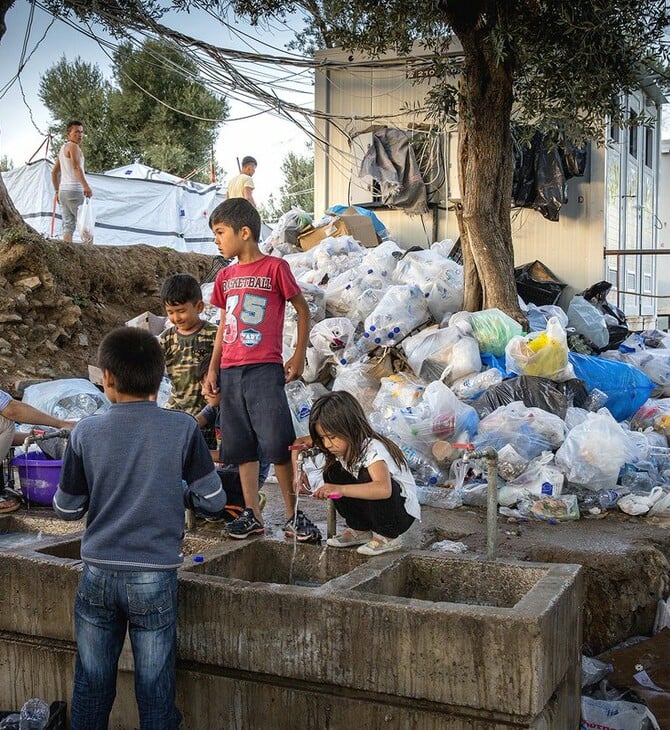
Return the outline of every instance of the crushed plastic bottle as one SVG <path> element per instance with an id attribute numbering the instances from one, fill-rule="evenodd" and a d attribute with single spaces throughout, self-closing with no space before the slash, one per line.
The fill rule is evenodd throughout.
<path id="1" fill-rule="evenodd" d="M 406 445 L 402 447 L 402 451 L 417 482 L 424 485 L 432 485 L 443 484 L 446 480 L 446 475 L 439 467 L 428 458 L 409 446 Z"/>
<path id="2" fill-rule="evenodd" d="M 297 437 L 309 435 L 309 419 L 312 404 L 311 399 L 310 392 L 302 381 L 297 380 L 286 384 L 285 389 L 294 424 Z"/>
<path id="3" fill-rule="evenodd" d="M 44 730 L 47 726 L 50 716 L 50 711 L 49 706 L 45 701 L 40 698 L 31 698 L 26 701 L 21 709 L 19 726 L 20 730 Z"/>

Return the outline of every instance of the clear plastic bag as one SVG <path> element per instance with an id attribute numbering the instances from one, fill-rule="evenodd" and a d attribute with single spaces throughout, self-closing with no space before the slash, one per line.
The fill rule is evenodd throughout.
<path id="1" fill-rule="evenodd" d="M 526 314 L 531 332 L 545 330 L 548 322 L 551 317 L 556 317 L 564 329 L 568 327 L 568 320 L 567 315 L 559 306 L 553 305 L 544 305 L 538 306 L 529 302 L 526 306 Z"/>
<path id="2" fill-rule="evenodd" d="M 446 261 L 444 257 L 437 252 L 428 249 L 424 250 L 407 252 L 397 264 L 393 273 L 393 281 L 399 284 L 414 285 L 418 286 L 426 297 L 430 293 L 435 282 L 443 279 Z M 459 265 L 451 262 L 455 266 Z"/>
<path id="3" fill-rule="evenodd" d="M 605 348 L 609 341 L 609 333 L 605 319 L 602 313 L 592 304 L 586 300 L 582 296 L 576 295 L 570 302 L 568 309 L 568 318 L 569 326 L 574 328 L 577 332 L 585 337 L 599 349 Z"/>
<path id="4" fill-rule="evenodd" d="M 336 376 L 332 386 L 332 391 L 347 391 L 356 398 L 363 407 L 364 411 L 368 414 L 372 409 L 375 398 L 380 388 L 380 381 L 377 379 L 368 375 L 366 371 L 366 364 L 360 361 L 350 364 L 338 366 Z"/>
<path id="5" fill-rule="evenodd" d="M 423 395 L 425 387 L 419 380 L 405 373 L 398 373 L 391 376 L 382 378 L 379 390 L 373 404 L 376 410 L 381 410 L 385 408 L 395 409 L 415 406 L 419 403 Z"/>
<path id="6" fill-rule="evenodd" d="M 375 309 L 365 320 L 365 330 L 375 344 L 392 345 L 396 340 L 400 340 L 415 328 L 428 321 L 430 317 L 425 297 L 417 286 L 411 285 L 396 285 L 389 288 Z"/>
<path id="7" fill-rule="evenodd" d="M 76 222 L 78 233 L 83 243 L 90 244 L 94 242 L 96 218 L 92 200 L 87 197 L 78 209 Z"/>
<path id="8" fill-rule="evenodd" d="M 558 497 L 544 496 L 537 498 L 526 496 L 520 498 L 518 504 L 521 514 L 541 521 L 556 522 L 579 520 L 580 518 L 577 496 L 573 494 L 566 494 Z"/>
<path id="9" fill-rule="evenodd" d="M 556 415 L 534 407 L 528 408 L 519 400 L 508 405 L 500 407 L 480 421 L 478 433 L 474 441 L 476 447 L 481 448 L 492 447 L 499 451 L 505 444 L 510 444 L 518 454 L 529 460 L 539 456 L 543 451 L 552 450 L 562 444 L 565 434 L 565 425 L 562 419 Z"/>
<path id="10" fill-rule="evenodd" d="M 69 420 L 77 420 L 109 408 L 110 403 L 106 396 L 94 385 L 88 380 L 81 378 L 72 378 L 45 382 L 32 385 L 26 388 L 23 395 L 23 402 L 60 419 Z"/>
<path id="11" fill-rule="evenodd" d="M 516 336 L 510 340 L 505 349 L 507 371 L 519 374 L 547 378 L 560 382 L 574 378 L 574 371 L 568 360 L 568 347 L 566 333 L 557 318 L 551 317 L 547 324 L 546 331 L 535 333 L 526 337 Z"/>
<path id="12" fill-rule="evenodd" d="M 555 497 L 561 496 L 564 482 L 564 473 L 554 464 L 554 455 L 550 452 L 544 452 L 538 457 L 534 458 L 523 472 L 507 483 L 506 487 L 510 489 L 518 489 L 534 495 L 541 496 L 545 495 Z"/>
<path id="13" fill-rule="evenodd" d="M 450 386 L 452 390 L 459 399 L 467 401 L 476 399 L 482 393 L 488 389 L 501 383 L 503 378 L 502 373 L 495 368 L 490 368 L 478 373 L 472 373 L 462 378 L 459 378 L 453 381 Z"/>
<path id="14" fill-rule="evenodd" d="M 605 728 L 609 730 L 661 730 L 653 714 L 646 706 L 620 700 L 615 701 L 594 699 L 583 695 L 581 701 L 581 721 L 580 728 L 586 729 L 591 728 Z"/>
<path id="15" fill-rule="evenodd" d="M 354 335 L 354 326 L 349 319 L 341 317 L 323 319 L 315 325 L 310 332 L 310 341 L 315 350 L 325 357 L 335 354 L 344 350 Z"/>
<path id="16" fill-rule="evenodd" d="M 630 445 L 625 433 L 607 410 L 603 409 L 597 413 L 589 413 L 584 421 L 571 430 L 556 454 L 556 463 L 564 472 L 570 482 L 594 491 L 609 489 L 615 487 L 620 469 L 630 457 Z"/>
<path id="17" fill-rule="evenodd" d="M 455 380 L 477 372 L 481 369 L 481 361 L 477 342 L 471 337 L 464 337 L 456 327 L 435 328 L 431 327 L 405 339 L 402 344 L 410 366 L 415 373 L 428 381 L 443 377 L 449 384 Z"/>

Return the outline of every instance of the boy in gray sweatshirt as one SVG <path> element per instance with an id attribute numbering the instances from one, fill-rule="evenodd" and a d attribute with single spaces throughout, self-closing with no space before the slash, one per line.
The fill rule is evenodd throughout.
<path id="1" fill-rule="evenodd" d="M 179 727 L 181 715 L 175 704 L 175 674 L 177 602 L 177 569 L 183 561 L 180 545 L 183 534 L 185 505 L 204 515 L 221 511 L 227 500 L 195 418 L 185 413 L 158 409 L 154 399 L 164 371 L 163 352 L 157 339 L 145 330 L 123 327 L 110 332 L 102 341 L 98 354 L 105 392 L 112 404 L 106 413 L 84 419 L 73 429 L 64 458 L 59 487 L 53 501 L 54 511 L 66 521 L 88 516 L 80 550 L 84 566 L 75 601 L 75 626 L 77 653 L 71 713 L 71 730 L 106 728 L 115 695 L 118 660 L 128 627 L 134 656 L 136 697 L 142 730 L 171 730 Z"/>

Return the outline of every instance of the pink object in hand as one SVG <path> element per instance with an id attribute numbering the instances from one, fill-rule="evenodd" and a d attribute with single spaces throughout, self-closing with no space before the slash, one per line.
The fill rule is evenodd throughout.
<path id="1" fill-rule="evenodd" d="M 337 493 L 332 493 L 328 495 L 328 498 L 331 499 L 336 500 L 341 498 L 342 496 L 341 494 Z"/>

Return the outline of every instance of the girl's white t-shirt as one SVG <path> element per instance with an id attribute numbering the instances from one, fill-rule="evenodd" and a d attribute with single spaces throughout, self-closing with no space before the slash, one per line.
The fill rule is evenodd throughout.
<path id="1" fill-rule="evenodd" d="M 364 448 L 360 458 L 357 462 L 351 465 L 343 464 L 344 468 L 354 474 L 358 473 L 361 468 L 368 467 L 375 462 L 382 461 L 386 462 L 391 477 L 395 478 L 400 487 L 401 494 L 405 499 L 404 507 L 408 514 L 417 519 L 421 520 L 421 512 L 418 500 L 416 484 L 413 475 L 407 467 L 399 468 L 384 444 L 377 439 L 370 439 Z"/>

